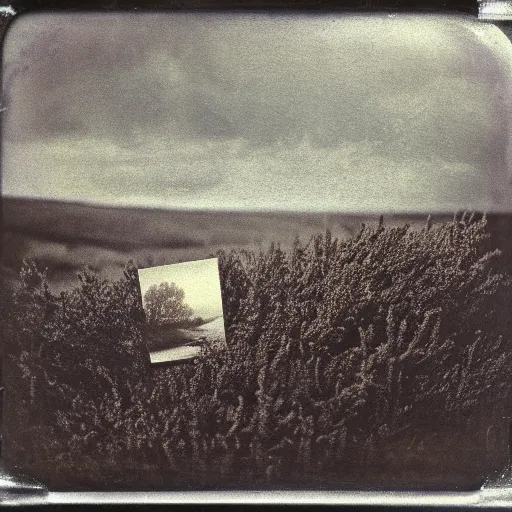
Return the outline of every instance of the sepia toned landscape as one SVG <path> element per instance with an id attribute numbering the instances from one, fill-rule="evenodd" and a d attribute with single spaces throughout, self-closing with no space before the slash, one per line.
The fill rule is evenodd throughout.
<path id="1" fill-rule="evenodd" d="M 512 46 L 499 29 L 463 16 L 303 15 L 198 12 L 157 14 L 41 14 L 23 17 L 13 25 L 4 47 L 4 128 L 2 132 L 2 240 L 0 301 L 3 387 L 2 464 L 58 491 L 103 490 L 476 490 L 493 475 L 510 471 L 512 396 L 512 206 L 510 146 Z"/>

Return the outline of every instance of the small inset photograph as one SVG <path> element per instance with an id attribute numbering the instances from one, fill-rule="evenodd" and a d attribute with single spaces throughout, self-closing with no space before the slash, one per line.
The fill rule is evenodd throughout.
<path id="1" fill-rule="evenodd" d="M 146 340 L 152 364 L 164 364 L 188 360 L 198 356 L 203 348 L 221 349 L 226 347 L 221 291 L 217 257 L 202 260 L 138 269 L 140 289 L 146 318 Z"/>

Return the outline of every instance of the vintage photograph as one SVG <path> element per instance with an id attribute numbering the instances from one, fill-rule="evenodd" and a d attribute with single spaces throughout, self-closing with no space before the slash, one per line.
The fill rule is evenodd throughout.
<path id="1" fill-rule="evenodd" d="M 2 154 L 2 239 L 0 303 L 4 402 L 2 426 L 2 464 L 57 491 L 90 490 L 318 489 L 471 490 L 509 469 L 512 407 L 512 251 L 511 43 L 498 27 L 458 15 L 244 12 L 196 12 L 43 13 L 19 16 L 10 27 L 3 46 Z"/>
<path id="2" fill-rule="evenodd" d="M 195 357 L 201 354 L 201 347 L 212 349 L 226 349 L 226 344 L 218 263 L 217 258 L 139 269 L 138 275 L 147 329 L 145 335 L 151 363 L 156 364 L 187 360 Z"/>

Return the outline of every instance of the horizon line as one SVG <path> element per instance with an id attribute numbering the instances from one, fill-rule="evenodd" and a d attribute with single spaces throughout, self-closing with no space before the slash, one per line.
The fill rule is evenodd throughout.
<path id="1" fill-rule="evenodd" d="M 306 209 L 302 210 L 282 208 L 277 209 L 263 208 L 240 209 L 195 207 L 168 207 L 157 205 L 138 205 L 131 203 L 107 203 L 99 201 L 89 200 L 53 198 L 2 194 L 0 200 L 6 200 L 30 202 L 42 202 L 63 205 L 115 210 L 124 210 L 129 209 L 134 210 L 173 213 L 204 213 L 241 214 L 249 215 L 253 214 L 266 215 L 342 215 L 358 217 L 386 216 L 390 217 L 415 216 L 433 216 L 440 217 L 453 216 L 462 212 L 473 212 L 485 215 L 512 215 L 512 210 L 485 208 L 472 208 L 463 206 L 451 209 L 435 210 L 419 209 L 415 210 L 407 209 L 383 210 L 362 210 L 351 209 L 341 210 L 328 209 L 320 210 Z"/>

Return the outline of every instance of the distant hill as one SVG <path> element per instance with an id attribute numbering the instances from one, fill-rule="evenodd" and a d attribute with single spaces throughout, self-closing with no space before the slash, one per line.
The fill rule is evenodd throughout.
<path id="1" fill-rule="evenodd" d="M 264 249 L 272 242 L 279 242 L 286 249 L 297 236 L 305 242 L 314 234 L 330 229 L 335 237 L 347 238 L 357 233 L 363 223 L 378 222 L 378 216 L 351 215 L 335 214 L 183 211 L 104 207 L 53 201 L 12 198 L 3 198 L 2 275 L 9 280 L 14 280 L 23 258 L 35 258 L 48 268 L 50 281 L 56 289 L 63 289 L 76 280 L 76 272 L 88 265 L 96 269 L 106 277 L 119 277 L 127 261 L 131 259 L 140 267 L 172 263 L 210 257 L 220 249 Z M 496 240 L 512 262 L 512 216 L 491 216 L 490 225 Z M 401 225 L 408 223 L 417 226 L 423 226 L 428 215 L 392 215 L 385 215 L 386 225 Z M 454 215 L 439 215 L 434 217 L 434 221 L 449 220 Z"/>

